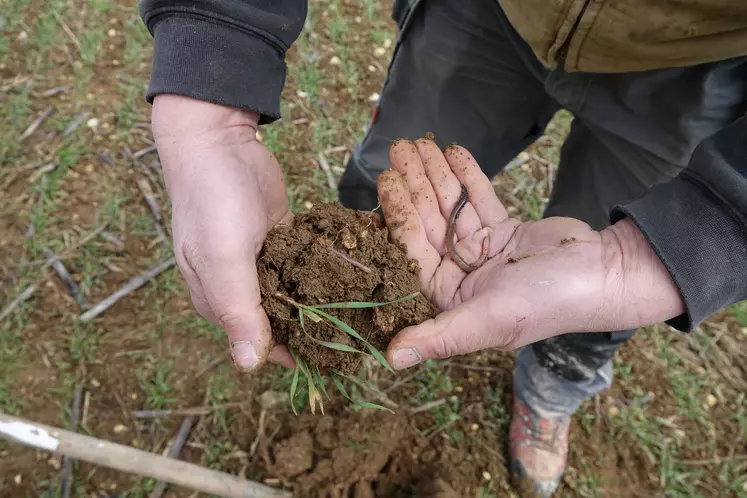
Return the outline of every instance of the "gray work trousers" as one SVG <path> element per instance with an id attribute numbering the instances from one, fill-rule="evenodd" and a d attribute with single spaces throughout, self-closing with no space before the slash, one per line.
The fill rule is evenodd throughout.
<path id="1" fill-rule="evenodd" d="M 399 27 L 399 38 L 378 105 L 366 135 L 358 145 L 339 185 L 340 202 L 348 208 L 371 210 L 378 204 L 375 184 L 377 175 L 390 167 L 388 152 L 395 138 L 416 139 L 431 131 L 442 148 L 453 141 L 469 149 L 489 178 L 497 174 L 513 158 L 541 135 L 550 119 L 562 107 L 574 114 L 570 134 L 563 146 L 559 169 L 545 215 L 575 217 L 600 230 L 609 225 L 609 208 L 641 196 L 654 185 L 669 180 L 686 167 L 697 144 L 737 119 L 745 98 L 737 82 L 739 59 L 690 67 L 621 74 L 565 73 L 561 63 L 554 71 L 543 66 L 508 21 L 496 0 L 396 0 L 393 16 Z M 518 354 L 514 389 L 519 398 L 538 414 L 548 416 L 570 416 L 583 400 L 609 387 L 612 377 L 611 359 L 619 346 L 632 337 L 634 330 L 590 334 L 570 333 L 533 344 Z"/>

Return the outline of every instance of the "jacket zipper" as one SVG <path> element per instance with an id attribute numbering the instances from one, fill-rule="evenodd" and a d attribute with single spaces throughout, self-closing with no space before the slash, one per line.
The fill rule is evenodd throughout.
<path id="1" fill-rule="evenodd" d="M 572 27 L 562 46 L 558 51 L 558 57 L 563 63 L 563 67 L 565 64 L 565 60 L 572 38 L 576 31 L 580 22 L 586 11 L 588 7 L 592 0 L 586 0 Z"/>

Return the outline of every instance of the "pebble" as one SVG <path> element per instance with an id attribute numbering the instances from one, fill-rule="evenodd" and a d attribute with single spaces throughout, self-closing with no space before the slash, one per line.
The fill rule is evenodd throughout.
<path id="1" fill-rule="evenodd" d="M 21 31 L 18 35 L 18 40 L 22 42 L 26 41 L 28 39 L 28 35 L 26 31 Z"/>
<path id="2" fill-rule="evenodd" d="M 15 484 L 20 485 L 22 482 L 22 476 L 21 474 L 17 474 L 14 478 L 14 480 Z"/>
<path id="3" fill-rule="evenodd" d="M 392 43 L 391 39 L 388 39 L 388 38 L 384 40 L 383 47 L 386 49 L 390 48 L 392 44 Z"/>
<path id="4" fill-rule="evenodd" d="M 372 73 L 376 72 L 376 67 L 372 65 L 368 65 L 367 70 Z"/>
<path id="5" fill-rule="evenodd" d="M 380 98 L 380 94 L 375 92 L 369 96 L 368 101 L 373 102 L 378 102 Z"/>
<path id="6" fill-rule="evenodd" d="M 118 424 L 114 426 L 113 430 L 115 434 L 120 434 L 125 432 L 129 430 L 128 429 L 125 425 L 121 424 Z"/>
<path id="7" fill-rule="evenodd" d="M 675 429 L 674 432 L 675 437 L 678 439 L 684 439 L 686 436 L 686 432 L 680 429 Z"/>
<path id="8" fill-rule="evenodd" d="M 296 92 L 298 97 L 303 98 L 305 98 L 309 96 L 309 94 L 310 93 L 299 90 Z"/>
<path id="9" fill-rule="evenodd" d="M 56 470 L 60 470 L 61 466 L 61 463 L 59 459 L 55 458 L 50 458 L 47 462 L 52 468 Z"/>
<path id="10" fill-rule="evenodd" d="M 88 128 L 94 129 L 98 127 L 99 123 L 99 120 L 96 118 L 92 118 L 88 120 L 86 124 Z"/>
<path id="11" fill-rule="evenodd" d="M 109 29 L 107 33 L 109 37 L 113 37 L 117 35 L 117 31 L 116 30 L 112 28 L 113 29 Z"/>
<path id="12" fill-rule="evenodd" d="M 718 398 L 712 394 L 708 394 L 707 399 L 706 397 L 707 404 L 710 408 L 711 407 L 715 406 L 718 402 Z"/>
<path id="13" fill-rule="evenodd" d="M 329 63 L 332 65 L 340 65 L 341 63 L 340 57 L 334 56 L 330 58 Z"/>
<path id="14" fill-rule="evenodd" d="M 482 476 L 485 481 L 490 481 L 492 478 L 491 474 L 489 472 L 485 471 L 483 471 Z"/>
<path id="15" fill-rule="evenodd" d="M 619 408 L 616 406 L 610 406 L 608 409 L 608 415 L 611 417 L 616 417 L 620 412 Z"/>
<path id="16" fill-rule="evenodd" d="M 479 430 L 479 425 L 475 423 L 474 423 L 470 426 L 470 430 L 473 432 L 475 432 Z"/>
<path id="17" fill-rule="evenodd" d="M 360 23 L 362 22 L 362 18 L 360 16 L 356 16 L 354 19 L 355 24 L 356 23 Z"/>
<path id="18" fill-rule="evenodd" d="M 456 392 L 461 392 L 459 393 L 463 392 L 463 386 L 456 386 L 455 388 Z"/>
<path id="19" fill-rule="evenodd" d="M 313 207 L 313 203 L 309 201 L 305 201 L 304 203 L 304 207 L 308 210 L 309 210 Z"/>
<path id="20" fill-rule="evenodd" d="M 376 47 L 374 51 L 374 55 L 378 57 L 380 57 L 386 54 L 386 49 L 382 47 Z"/>

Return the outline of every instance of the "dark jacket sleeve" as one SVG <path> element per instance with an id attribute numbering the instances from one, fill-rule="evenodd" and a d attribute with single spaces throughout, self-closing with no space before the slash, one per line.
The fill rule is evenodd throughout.
<path id="1" fill-rule="evenodd" d="M 280 96 L 286 76 L 285 53 L 298 36 L 306 18 L 307 0 L 140 0 L 140 14 L 155 40 L 151 78 L 146 97 L 150 103 L 159 93 L 174 93 L 220 104 L 257 111 L 261 114 L 260 123 L 268 123 L 280 118 Z"/>
<path id="2" fill-rule="evenodd" d="M 686 306 L 686 313 L 667 322 L 679 330 L 691 330 L 716 311 L 747 298 L 747 117 L 743 117 L 725 129 L 701 143 L 695 152 L 688 167 L 674 180 L 651 189 L 642 199 L 612 209 L 612 222 L 628 216 L 637 224 L 669 271 L 680 291 Z"/>

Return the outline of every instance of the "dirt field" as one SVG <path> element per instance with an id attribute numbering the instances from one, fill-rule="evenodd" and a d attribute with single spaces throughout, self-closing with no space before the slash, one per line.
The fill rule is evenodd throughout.
<path id="1" fill-rule="evenodd" d="M 494 351 L 438 362 L 429 361 L 395 377 L 374 361 L 361 364 L 358 374 L 377 387 L 345 381 L 349 395 L 390 407 L 396 414 L 355 408 L 330 390 L 325 415 L 293 414 L 288 401 L 292 373 L 269 364 L 252 377 L 233 371 L 224 334 L 193 312 L 185 284 L 173 266 L 93 320 L 82 321 L 80 315 L 138 274 L 171 257 L 168 203 L 150 131 L 150 107 L 142 100 L 150 66 L 151 39 L 138 18 L 134 0 L 2 0 L 0 48 L 0 313 L 20 297 L 20 302 L 0 323 L 0 411 L 158 453 L 168 449 L 186 413 L 197 417 L 181 459 L 294 491 L 298 497 L 511 497 L 505 466 L 507 429 L 512 397 L 513 354 Z M 558 495 L 574 497 L 656 496 L 679 497 L 747 497 L 747 304 L 712 316 L 697 332 L 685 335 L 661 326 L 641 331 L 617 356 L 615 387 L 583 405 L 573 422 L 569 469 Z M 363 134 L 397 39 L 387 3 L 370 0 L 312 1 L 306 28 L 291 53 L 281 121 L 261 130 L 262 140 L 277 154 L 287 176 L 291 208 L 298 213 L 336 196 L 334 187 L 357 139 Z M 570 117 L 560 113 L 542 138 L 495 180 L 497 190 L 513 215 L 537 219 L 547 198 Z M 61 497 L 65 465 L 59 457 L 0 441 L 0 497 Z M 71 473 L 73 497 L 146 497 L 154 487 L 154 481 L 76 462 Z M 80 289 L 71 291 L 49 263 L 50 251 L 63 263 Z M 136 411 L 173 409 L 170 415 L 144 418 Z M 164 496 L 196 496 L 189 490 L 170 488 Z M 75 397 L 80 399 L 79 425 L 73 424 Z"/>

